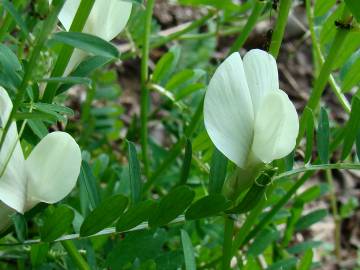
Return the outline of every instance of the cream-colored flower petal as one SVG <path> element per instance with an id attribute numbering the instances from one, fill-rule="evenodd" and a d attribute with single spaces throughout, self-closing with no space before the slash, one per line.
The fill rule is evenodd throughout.
<path id="1" fill-rule="evenodd" d="M 109 41 L 116 37 L 124 28 L 130 16 L 132 7 L 132 3 L 128 1 L 116 0 L 96 0 L 85 25 L 83 32 L 95 35 L 108 41 Z M 80 0 L 67 0 L 64 5 L 59 15 L 59 19 L 62 24 L 67 31 L 69 30 L 78 8 L 80 4 Z M 48 1 L 51 3 L 51 0 Z"/>
<path id="2" fill-rule="evenodd" d="M 4 230 L 8 228 L 11 223 L 11 219 L 10 216 L 15 213 L 15 210 L 14 210 L 10 208 L 5 204 L 0 201 L 0 233 Z"/>
<path id="3" fill-rule="evenodd" d="M 244 167 L 248 156 L 252 140 L 253 132 L 253 125 L 254 117 L 251 99 L 245 75 L 241 58 L 238 53 L 233 53 L 219 66 L 211 80 L 205 96 L 204 107 L 204 120 L 206 129 L 215 146 L 229 159 L 235 163 L 240 167 Z"/>
<path id="4" fill-rule="evenodd" d="M 279 89 L 279 85 L 277 65 L 274 57 L 270 54 L 264 51 L 257 49 L 253 49 L 248 52 L 244 57 L 243 61 L 244 63 L 244 68 L 253 104 L 255 116 L 257 113 L 263 96 L 270 91 L 274 91 Z"/>
<path id="5" fill-rule="evenodd" d="M 27 210 L 34 206 L 39 202 L 56 203 L 68 195 L 75 186 L 80 172 L 81 160 L 81 152 L 79 147 L 75 140 L 68 134 L 64 132 L 53 132 L 44 137 L 36 147 L 35 147 L 26 161 L 26 169 L 28 176 L 28 198 L 26 209 Z"/>
<path id="6" fill-rule="evenodd" d="M 9 129 L 2 147 L 0 151 L 0 201 L 19 212 L 23 213 L 26 195 L 26 186 L 25 165 L 23 153 L 18 138 L 18 134 L 16 124 L 12 123 Z M 6 91 L 0 87 L 0 116 L 3 128 L 6 124 L 10 113 L 12 109 L 12 102 Z M 3 134 L 2 129 L 0 129 L 0 139 Z"/>
<path id="7" fill-rule="evenodd" d="M 277 159 L 282 158 L 289 154 L 294 149 L 296 142 L 296 138 L 298 134 L 299 126 L 298 116 L 295 107 L 289 99 L 286 93 L 280 90 L 272 91 L 266 94 L 262 100 L 260 107 L 255 119 L 254 135 L 254 139 L 252 147 L 252 150 L 257 157 L 265 163 L 269 163 Z"/>

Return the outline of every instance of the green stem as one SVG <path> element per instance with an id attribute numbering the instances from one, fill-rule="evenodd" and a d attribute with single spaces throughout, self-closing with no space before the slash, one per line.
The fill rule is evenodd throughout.
<path id="1" fill-rule="evenodd" d="M 320 45 L 318 41 L 316 36 L 314 23 L 313 16 L 313 11 L 311 6 L 311 2 L 310 0 L 306 0 L 306 13 L 308 21 L 311 38 L 312 40 L 312 44 L 315 50 L 315 53 L 320 64 L 320 66 L 323 66 L 325 61 L 324 57 L 321 51 Z M 351 109 L 351 107 L 348 101 L 345 96 L 342 92 L 340 88 L 337 84 L 332 74 L 330 72 L 329 77 L 329 83 L 333 91 L 344 110 L 348 113 L 350 113 Z"/>
<path id="2" fill-rule="evenodd" d="M 239 50 L 244 44 L 254 27 L 257 22 L 258 18 L 263 10 L 265 5 L 265 1 L 263 1 L 257 0 L 253 8 L 252 12 L 240 34 L 231 47 L 229 53 L 230 54 Z"/>
<path id="3" fill-rule="evenodd" d="M 162 38 L 158 41 L 155 42 L 150 45 L 150 48 L 154 48 L 159 47 L 165 44 L 167 44 L 173 40 L 174 40 L 185 34 L 194 30 L 201 26 L 210 19 L 214 16 L 215 12 L 213 11 L 209 11 L 209 13 L 201 18 L 197 20 L 194 21 L 187 26 L 181 30 L 171 34 L 167 36 Z"/>
<path id="4" fill-rule="evenodd" d="M 148 0 L 146 8 L 145 23 L 145 29 L 143 45 L 142 49 L 141 66 L 141 105 L 140 109 L 141 127 L 141 140 L 142 156 L 144 167 L 145 176 L 149 177 L 149 168 L 148 145 L 148 121 L 149 97 L 149 92 L 147 84 L 149 77 L 149 68 L 148 66 L 150 50 L 150 37 L 151 33 L 152 17 L 155 0 Z"/>
<path id="5" fill-rule="evenodd" d="M 335 251 L 335 255 L 338 261 L 342 260 L 341 259 L 341 218 L 339 215 L 336 196 L 334 183 L 332 175 L 330 170 L 326 170 L 326 178 L 331 190 L 330 191 L 330 200 L 331 206 L 334 222 L 335 228 L 334 233 Z"/>
<path id="6" fill-rule="evenodd" d="M 81 255 L 74 244 L 71 240 L 69 240 L 61 242 L 62 245 L 69 255 L 78 268 L 78 269 L 83 270 L 88 270 L 92 269 L 90 267 Z"/>
<path id="7" fill-rule="evenodd" d="M 334 39 L 327 57 L 321 69 L 318 77 L 315 82 L 314 87 L 312 91 L 309 99 L 307 105 L 311 110 L 315 111 L 319 103 L 324 90 L 328 80 L 331 73 L 333 64 L 342 48 L 346 37 L 349 31 L 345 29 L 338 28 Z M 301 115 L 300 122 L 300 126 L 299 130 L 304 130 L 305 122 L 304 114 Z M 346 7 L 343 13 L 342 20 L 347 21 L 348 13 Z M 299 139 L 304 135 L 299 132 L 298 137 Z"/>
<path id="8" fill-rule="evenodd" d="M 53 0 L 53 7 L 51 11 L 49 16 L 44 23 L 42 30 L 36 40 L 35 45 L 31 54 L 30 59 L 26 67 L 27 67 L 20 86 L 16 94 L 15 100 L 13 104 L 13 107 L 8 120 L 4 128 L 0 143 L 0 151 L 1 149 L 6 137 L 6 135 L 9 129 L 13 119 L 22 102 L 25 95 L 26 90 L 32 77 L 34 71 L 41 51 L 49 35 L 55 26 L 57 22 L 57 17 L 65 1 L 66 0 Z"/>
<path id="9" fill-rule="evenodd" d="M 273 55 L 276 59 L 277 58 L 280 48 L 284 34 L 287 22 L 290 9 L 291 8 L 292 0 L 280 0 L 279 12 L 275 28 L 273 32 L 272 37 L 271 43 L 269 49 L 269 53 Z"/>
<path id="10" fill-rule="evenodd" d="M 232 243 L 234 224 L 234 220 L 226 216 L 225 218 L 224 216 L 224 240 L 223 245 L 222 270 L 226 270 L 230 269 L 231 264 L 232 252 Z"/>
<path id="11" fill-rule="evenodd" d="M 70 28 L 69 32 L 81 32 L 84 27 L 88 17 L 95 2 L 95 0 L 82 0 L 76 13 L 73 21 Z M 67 45 L 63 45 L 58 56 L 55 66 L 51 74 L 51 77 L 61 77 L 64 73 L 64 72 L 73 53 L 74 49 L 73 47 Z M 59 83 L 55 82 L 49 82 L 46 87 L 44 91 L 44 95 L 42 99 L 44 102 L 51 103 L 56 95 Z"/>

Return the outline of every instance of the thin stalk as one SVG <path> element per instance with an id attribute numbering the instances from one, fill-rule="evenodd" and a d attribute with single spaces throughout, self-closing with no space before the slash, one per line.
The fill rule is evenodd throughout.
<path id="1" fill-rule="evenodd" d="M 309 26 L 310 34 L 312 41 L 313 48 L 315 49 L 315 55 L 319 61 L 321 67 L 322 65 L 323 67 L 325 60 L 323 54 L 322 54 L 320 46 L 316 36 L 314 22 L 313 17 L 313 9 L 312 9 L 310 0 L 306 0 L 306 13 L 308 21 Z M 342 94 L 342 92 L 340 88 L 337 84 L 332 74 L 330 72 L 329 77 L 329 83 L 333 91 L 344 110 L 349 114 L 351 110 L 351 106 L 344 94 Z"/>
<path id="2" fill-rule="evenodd" d="M 149 78 L 149 66 L 148 66 L 150 50 L 150 41 L 151 29 L 152 17 L 155 0 L 148 0 L 146 7 L 145 22 L 145 29 L 143 45 L 142 49 L 141 66 L 141 105 L 140 109 L 141 127 L 141 140 L 142 156 L 144 167 L 145 176 L 149 177 L 149 168 L 148 145 L 148 112 L 150 99 L 149 92 L 147 85 Z"/>
<path id="3" fill-rule="evenodd" d="M 224 234 L 223 251 L 222 270 L 226 270 L 230 269 L 231 264 L 232 252 L 232 242 L 234 226 L 234 220 L 230 218 L 226 215 L 224 218 Z"/>
<path id="4" fill-rule="evenodd" d="M 326 170 L 326 179 L 330 187 L 330 202 L 334 221 L 335 229 L 334 229 L 335 255 L 338 261 L 342 260 L 341 259 L 341 218 L 338 211 L 336 195 L 335 191 L 335 187 L 332 175 L 330 170 Z"/>
<path id="5" fill-rule="evenodd" d="M 92 269 L 90 267 L 81 255 L 72 241 L 68 240 L 69 241 L 65 241 L 61 242 L 62 245 L 69 255 L 78 268 L 78 269 L 83 270 L 88 270 Z"/>
<path id="6" fill-rule="evenodd" d="M 261 13 L 264 8 L 265 4 L 265 1 L 263 1 L 257 0 L 253 8 L 252 12 L 245 25 L 244 28 L 241 29 L 241 33 L 235 41 L 231 47 L 229 53 L 230 54 L 239 50 L 244 44 L 251 32 L 255 26 Z"/>
<path id="7" fill-rule="evenodd" d="M 54 0 L 52 9 L 49 16 L 44 23 L 41 31 L 35 42 L 35 45 L 31 54 L 30 59 L 28 63 L 20 86 L 16 94 L 15 100 L 13 104 L 13 107 L 8 120 L 4 128 L 0 143 L 0 151 L 1 149 L 13 119 L 22 102 L 25 95 L 26 90 L 32 77 L 34 71 L 41 51 L 49 35 L 57 22 L 57 17 L 65 1 L 66 0 Z"/>
<path id="8" fill-rule="evenodd" d="M 278 16 L 274 31 L 273 31 L 271 43 L 269 49 L 269 53 L 273 55 L 276 59 L 277 58 L 280 48 L 284 34 L 286 26 L 288 20 L 288 16 L 291 8 L 292 2 L 292 0 L 280 0 L 280 3 Z"/>
<path id="9" fill-rule="evenodd" d="M 73 21 L 70 28 L 69 32 L 81 32 L 84 27 L 88 17 L 95 2 L 95 0 L 82 0 L 76 13 Z M 58 56 L 55 66 L 51 74 L 51 77 L 61 77 L 64 73 L 64 72 L 73 53 L 74 49 L 73 47 L 67 45 L 63 45 Z M 51 103 L 56 95 L 57 90 L 60 83 L 54 82 L 49 82 L 46 87 L 44 91 L 43 102 Z"/>
<path id="10" fill-rule="evenodd" d="M 156 48 L 168 43 L 182 36 L 183 35 L 196 29 L 204 24 L 210 19 L 214 16 L 215 12 L 213 11 L 209 11 L 207 15 L 204 16 L 199 19 L 192 22 L 187 26 L 181 30 L 164 37 L 157 41 L 156 41 L 150 45 L 150 48 Z"/>

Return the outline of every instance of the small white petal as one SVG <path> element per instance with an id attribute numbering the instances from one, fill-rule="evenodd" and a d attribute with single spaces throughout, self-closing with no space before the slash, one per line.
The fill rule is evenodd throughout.
<path id="1" fill-rule="evenodd" d="M 10 216 L 15 213 L 15 210 L 14 210 L 10 208 L 5 204 L 4 203 L 0 202 L 0 232 L 1 232 L 6 229 L 7 229 L 10 224 L 11 224 L 11 220 Z"/>
<path id="2" fill-rule="evenodd" d="M 244 167 L 248 156 L 252 140 L 253 132 L 253 125 L 254 117 L 251 99 L 245 75 L 241 58 L 238 53 L 233 53 L 219 66 L 211 80 L 205 96 L 204 107 L 204 120 L 206 129 L 215 146 L 229 159 L 240 167 Z"/>
<path id="3" fill-rule="evenodd" d="M 270 91 L 274 91 L 279 89 L 279 85 L 277 65 L 274 57 L 270 54 L 264 51 L 257 49 L 253 49 L 248 52 L 244 57 L 244 68 L 253 104 L 255 116 L 259 108 L 261 100 L 264 95 Z"/>
<path id="4" fill-rule="evenodd" d="M 258 112 L 255 119 L 254 135 L 254 139 L 252 147 L 252 150 L 257 157 L 265 163 L 269 163 L 277 159 L 282 158 L 289 154 L 294 149 L 296 142 L 296 138 L 298 134 L 299 126 L 298 116 L 295 107 L 289 99 L 286 93 L 280 90 L 272 91 L 266 94 L 263 98 Z"/>
<path id="5" fill-rule="evenodd" d="M 0 201 L 19 212 L 23 213 L 24 209 L 26 189 L 25 163 L 23 153 L 18 138 L 18 134 L 16 124 L 12 123 L 9 129 L 0 153 Z M 6 91 L 2 88 L 0 88 L 0 104 L 1 118 L 3 126 L 6 124 L 11 110 L 12 110 L 12 102 Z M 2 131 L 0 128 L 0 139 L 2 136 Z"/>
<path id="6" fill-rule="evenodd" d="M 36 147 L 35 147 L 26 161 L 26 168 L 28 176 L 28 201 L 26 207 L 27 210 L 34 206 L 39 202 L 56 203 L 68 195 L 75 186 L 80 172 L 81 160 L 81 152 L 79 146 L 71 136 L 64 132 L 53 132 L 44 137 Z"/>

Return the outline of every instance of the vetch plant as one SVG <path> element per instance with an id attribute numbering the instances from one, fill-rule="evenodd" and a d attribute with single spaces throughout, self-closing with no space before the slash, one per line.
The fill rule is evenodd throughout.
<path id="1" fill-rule="evenodd" d="M 264 164 L 270 163 L 274 160 L 285 157 L 294 149 L 299 128 L 298 116 L 295 108 L 285 92 L 279 89 L 278 73 L 275 59 L 265 51 L 255 49 L 248 52 L 242 61 L 239 53 L 233 53 L 219 66 L 209 84 L 204 103 L 204 118 L 206 130 L 214 144 L 226 157 L 237 165 L 238 169 L 235 174 L 227 180 L 225 191 L 229 197 L 235 196 L 241 191 L 249 187 Z"/>
<path id="2" fill-rule="evenodd" d="M 117 0 L 96 0 L 90 13 L 83 30 L 84 33 L 95 35 L 107 41 L 114 39 L 125 27 L 131 13 L 132 7 L 132 3 L 127 1 Z M 67 0 L 64 5 L 59 15 L 59 20 L 66 30 L 69 31 L 77 11 L 80 4 L 80 0 Z M 65 74 L 70 72 L 85 58 L 87 54 L 80 50 L 76 49 L 71 58 L 66 69 Z M 49 0 L 50 4 L 53 0 Z"/>
<path id="3" fill-rule="evenodd" d="M 64 132 L 53 132 L 44 137 L 34 148 L 28 157 L 25 160 L 19 140 L 16 124 L 17 123 L 13 122 L 7 134 L 2 148 L 0 154 L 0 230 L 7 227 L 10 219 L 9 215 L 16 211 L 20 213 L 24 213 L 36 205 L 41 202 L 51 203 L 55 203 L 61 200 L 71 192 L 75 185 L 80 171 L 81 161 L 81 152 L 79 146 L 71 136 Z M 10 98 L 5 90 L 0 87 L 0 122 L 3 127 L 7 122 L 13 105 Z M 2 130 L 0 128 L 0 138 L 2 134 Z"/>

